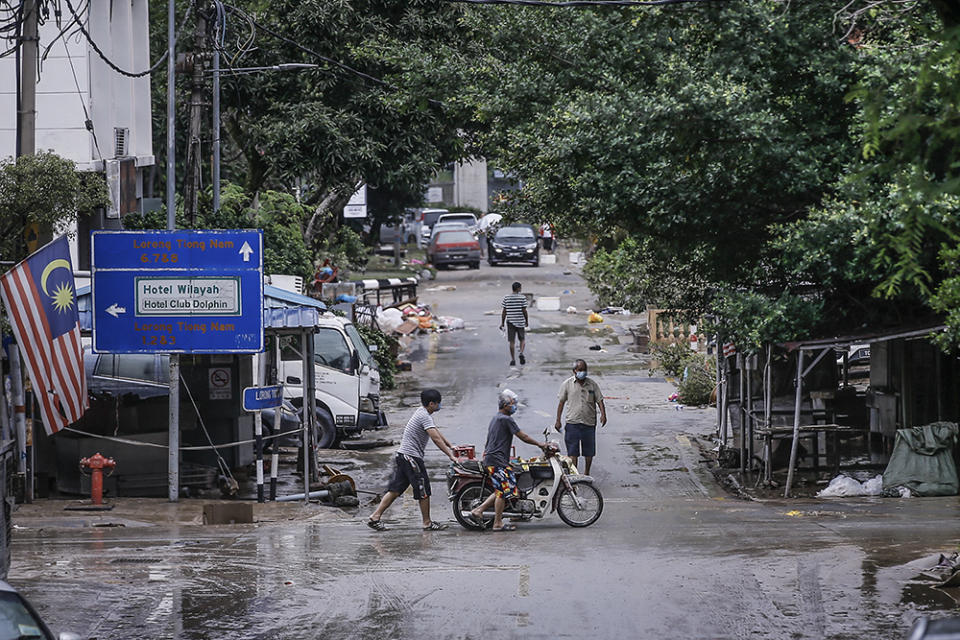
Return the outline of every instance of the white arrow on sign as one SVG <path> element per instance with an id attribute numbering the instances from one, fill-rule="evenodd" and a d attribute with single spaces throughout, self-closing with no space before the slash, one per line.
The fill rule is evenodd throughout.
<path id="1" fill-rule="evenodd" d="M 251 247 L 248 242 L 245 241 L 239 251 L 239 253 L 243 255 L 243 261 L 248 262 L 251 254 L 255 251 Z"/>
<path id="2" fill-rule="evenodd" d="M 111 306 L 106 309 L 106 312 L 116 318 L 118 318 L 120 314 L 126 313 L 126 309 L 117 305 L 115 302 Z"/>

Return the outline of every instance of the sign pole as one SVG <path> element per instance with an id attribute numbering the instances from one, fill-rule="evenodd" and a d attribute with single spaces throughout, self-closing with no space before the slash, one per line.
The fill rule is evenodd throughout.
<path id="1" fill-rule="evenodd" d="M 263 457 L 263 442 L 262 433 L 263 425 L 262 414 L 259 410 L 254 413 L 256 468 L 257 496 L 258 503 L 264 503 L 264 480 Z M 264 359 L 261 354 L 253 354 L 254 382 L 255 386 L 259 387 L 263 385 L 263 365 Z M 278 430 L 279 420 L 274 419 L 276 433 Z M 279 410 L 275 415 L 279 418 L 280 415 Z M 273 446 L 276 447 L 276 441 Z"/>
<path id="2" fill-rule="evenodd" d="M 179 355 L 172 352 L 169 356 L 169 422 L 168 445 L 168 497 L 170 502 L 178 502 L 179 496 L 179 449 L 180 445 L 179 438 L 179 386 L 180 368 Z"/>
<path id="3" fill-rule="evenodd" d="M 277 488 L 279 465 L 279 443 L 274 439 L 271 458 L 270 483 L 270 500 L 275 502 L 277 495 Z M 278 407 L 275 422 L 275 428 L 278 433 L 282 425 L 281 412 L 282 407 Z M 275 337 L 271 343 L 270 353 L 274 354 L 278 353 L 276 342 L 279 338 Z M 271 372 L 271 382 L 276 383 L 276 374 Z M 271 362 L 271 371 L 275 373 L 276 369 L 275 363 Z"/>

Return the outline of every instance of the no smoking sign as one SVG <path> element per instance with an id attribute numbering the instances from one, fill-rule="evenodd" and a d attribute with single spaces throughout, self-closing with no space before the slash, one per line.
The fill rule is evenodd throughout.
<path id="1" fill-rule="evenodd" d="M 209 399 L 214 400 L 227 400 L 232 399 L 231 386 L 231 370 L 227 367 L 215 367 L 208 370 Z"/>

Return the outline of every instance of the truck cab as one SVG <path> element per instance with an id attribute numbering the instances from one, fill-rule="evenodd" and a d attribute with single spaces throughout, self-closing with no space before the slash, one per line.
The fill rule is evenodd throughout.
<path id="1" fill-rule="evenodd" d="M 356 327 L 347 319 L 328 312 L 321 315 L 314 333 L 314 347 L 312 357 L 314 367 L 318 430 L 316 441 L 319 447 L 327 449 L 343 438 L 357 435 L 365 429 L 374 429 L 386 426 L 386 419 L 380 408 L 380 376 L 373 354 L 360 335 Z M 296 407 L 304 406 L 303 357 L 300 340 L 295 336 L 281 336 L 277 341 L 275 358 L 278 368 L 278 379 L 284 386 L 284 394 Z"/>

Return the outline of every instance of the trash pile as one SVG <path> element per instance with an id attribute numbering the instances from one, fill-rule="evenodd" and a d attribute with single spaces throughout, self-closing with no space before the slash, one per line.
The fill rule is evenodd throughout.
<path id="1" fill-rule="evenodd" d="M 935 566 L 921 572 L 922 576 L 936 582 L 935 586 L 942 587 L 953 587 L 960 586 L 960 552 L 954 552 L 949 555 L 940 554 L 938 562 Z"/>
<path id="2" fill-rule="evenodd" d="M 908 487 L 902 486 L 884 489 L 882 475 L 878 475 L 861 483 L 854 478 L 844 475 L 838 475 L 830 481 L 827 487 L 816 494 L 817 498 L 868 496 L 878 496 L 908 498 L 914 496 Z"/>
<path id="3" fill-rule="evenodd" d="M 398 307 L 391 307 L 386 309 L 378 308 L 376 314 L 377 323 L 386 334 L 398 334 L 402 336 L 431 332 L 442 332 L 463 329 L 465 325 L 462 318 L 450 316 L 434 316 L 429 305 L 423 304 L 418 305 L 406 302 Z"/>

